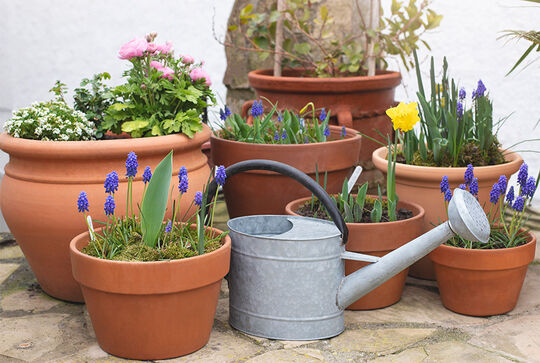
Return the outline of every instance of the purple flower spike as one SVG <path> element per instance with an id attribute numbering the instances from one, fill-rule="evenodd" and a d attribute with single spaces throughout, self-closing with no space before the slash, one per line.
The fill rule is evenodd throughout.
<path id="1" fill-rule="evenodd" d="M 469 189 L 470 192 L 473 196 L 477 196 L 478 194 L 479 189 L 478 184 L 478 180 L 475 176 L 470 184 Z"/>
<path id="2" fill-rule="evenodd" d="M 464 176 L 465 184 L 467 185 L 471 184 L 472 181 L 474 177 L 474 169 L 472 165 L 473 164 L 468 164 Z"/>
<path id="3" fill-rule="evenodd" d="M 447 189 L 444 195 L 444 200 L 449 203 L 452 198 L 452 193 L 450 189 Z"/>
<path id="4" fill-rule="evenodd" d="M 319 118 L 320 121 L 322 122 L 326 120 L 327 114 L 325 108 L 322 108 Z"/>
<path id="5" fill-rule="evenodd" d="M 169 220 L 165 228 L 165 232 L 168 233 L 170 233 L 172 229 L 172 222 Z"/>
<path id="6" fill-rule="evenodd" d="M 460 100 L 464 100 L 466 97 L 466 92 L 464 88 L 461 88 L 458 95 Z"/>
<path id="7" fill-rule="evenodd" d="M 494 204 L 496 204 L 498 201 L 501 194 L 500 192 L 499 185 L 498 183 L 495 183 L 492 188 L 492 189 L 490 193 L 490 202 Z"/>
<path id="8" fill-rule="evenodd" d="M 202 192 L 199 191 L 195 193 L 194 200 L 194 204 L 200 207 L 202 204 L 202 200 L 203 196 Z"/>
<path id="9" fill-rule="evenodd" d="M 218 185 L 222 186 L 225 182 L 227 176 L 226 175 L 225 167 L 222 165 L 217 168 L 217 169 L 215 178 Z"/>
<path id="10" fill-rule="evenodd" d="M 178 178 L 179 176 L 179 182 L 183 176 L 187 176 L 187 170 L 185 166 L 183 166 L 179 169 Z"/>
<path id="11" fill-rule="evenodd" d="M 536 182 L 534 178 L 535 177 L 530 176 L 527 181 L 526 186 L 527 187 L 523 188 L 523 195 L 526 196 L 530 197 L 532 198 L 535 192 L 536 188 Z"/>
<path id="12" fill-rule="evenodd" d="M 520 194 L 516 199 L 513 206 L 511 207 L 515 210 L 520 212 L 523 211 L 525 201 L 523 197 Z"/>
<path id="13" fill-rule="evenodd" d="M 526 186 L 528 175 L 528 165 L 524 162 L 521 166 L 519 170 L 517 179 L 519 184 L 520 184 L 521 188 L 525 188 Z"/>
<path id="14" fill-rule="evenodd" d="M 506 200 L 510 205 L 513 202 L 514 198 L 514 186 L 511 186 L 508 191 L 507 195 L 506 196 Z"/>
<path id="15" fill-rule="evenodd" d="M 499 178 L 498 183 L 498 187 L 501 195 L 504 195 L 506 192 L 508 182 L 506 177 L 505 175 L 501 175 Z"/>
<path id="16" fill-rule="evenodd" d="M 446 192 L 449 188 L 448 176 L 444 175 L 440 184 L 441 193 L 446 193 Z"/>
<path id="17" fill-rule="evenodd" d="M 82 191 L 80 193 L 77 201 L 78 211 L 81 212 L 89 211 L 89 204 L 86 192 Z"/>
<path id="18" fill-rule="evenodd" d="M 460 189 L 464 190 L 468 189 L 467 188 L 466 184 L 460 184 L 459 187 Z"/>
<path id="19" fill-rule="evenodd" d="M 341 133 L 341 137 L 345 137 L 346 135 L 346 127 L 344 126 L 342 126 Z"/>
<path id="20" fill-rule="evenodd" d="M 284 128 L 282 135 L 282 139 L 285 140 L 287 137 L 288 136 L 286 131 Z"/>
<path id="21" fill-rule="evenodd" d="M 476 91 L 476 97 L 480 97 L 484 96 L 484 94 L 486 90 L 486 88 L 481 79 L 480 81 L 479 79 Z"/>
<path id="22" fill-rule="evenodd" d="M 115 201 L 112 195 L 108 195 L 105 202 L 104 207 L 105 216 L 106 215 L 112 215 L 114 214 L 115 206 Z"/>
<path id="23" fill-rule="evenodd" d="M 327 127 L 325 128 L 323 133 L 325 137 L 326 135 L 326 137 L 330 136 L 330 131 L 329 126 L 325 126 Z"/>
<path id="24" fill-rule="evenodd" d="M 262 101 L 260 100 L 255 100 L 253 104 L 251 109 L 251 113 L 253 117 L 258 117 L 262 115 L 264 111 Z"/>
<path id="25" fill-rule="evenodd" d="M 134 152 L 130 152 L 128 155 L 125 165 L 126 165 L 126 176 L 129 178 L 133 178 L 136 176 L 138 167 L 137 156 Z"/>
<path id="26" fill-rule="evenodd" d="M 279 141 L 280 138 L 279 133 L 276 129 L 274 137 L 274 141 Z"/>
<path id="27" fill-rule="evenodd" d="M 148 183 L 150 180 L 152 176 L 151 168 L 148 166 L 147 166 L 144 171 L 143 176 L 143 180 L 144 184 Z"/>
<path id="28" fill-rule="evenodd" d="M 457 121 L 461 121 L 463 117 L 463 105 L 459 100 L 457 103 Z"/>
<path id="29" fill-rule="evenodd" d="M 105 181 L 104 186 L 106 193 L 112 194 L 116 192 L 118 189 L 119 181 L 119 177 L 115 170 L 112 172 L 108 174 L 107 175 Z"/>
<path id="30" fill-rule="evenodd" d="M 178 188 L 181 194 L 183 194 L 187 192 L 189 186 L 188 177 L 187 175 L 183 175 L 179 182 Z"/>

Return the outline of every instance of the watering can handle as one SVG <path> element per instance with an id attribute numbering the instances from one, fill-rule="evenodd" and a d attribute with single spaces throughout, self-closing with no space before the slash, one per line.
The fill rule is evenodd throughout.
<path id="1" fill-rule="evenodd" d="M 292 178 L 310 190 L 319 200 L 323 204 L 332 220 L 335 224 L 342 234 L 342 240 L 345 245 L 348 239 L 348 228 L 335 203 L 322 187 L 306 174 L 299 170 L 289 165 L 276 161 L 260 159 L 253 159 L 239 162 L 229 166 L 225 169 L 227 178 L 242 172 L 252 170 L 263 170 L 276 172 Z M 218 186 L 215 179 L 209 184 L 207 196 L 211 197 L 215 195 Z M 206 200 L 203 205 L 208 205 Z"/>

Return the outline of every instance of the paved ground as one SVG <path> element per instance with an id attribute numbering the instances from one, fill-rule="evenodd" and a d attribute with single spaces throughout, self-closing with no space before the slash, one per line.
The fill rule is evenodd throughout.
<path id="1" fill-rule="evenodd" d="M 540 362 L 540 257 L 537 250 L 537 260 L 530 266 L 518 305 L 513 311 L 505 315 L 486 318 L 474 318 L 452 313 L 442 306 L 435 283 L 408 278 L 401 302 L 382 310 L 345 313 L 346 331 L 338 337 L 319 341 L 299 342 L 269 340 L 246 335 L 232 329 L 228 324 L 228 289 L 223 285 L 214 326 L 208 345 L 199 351 L 170 362 L 350 362 Z M 0 362 L 34 361 L 39 362 L 94 362 L 123 361 L 102 351 L 96 343 L 90 320 L 84 305 L 61 302 L 48 296 L 41 291 L 18 246 L 4 237 L 0 241 Z"/>

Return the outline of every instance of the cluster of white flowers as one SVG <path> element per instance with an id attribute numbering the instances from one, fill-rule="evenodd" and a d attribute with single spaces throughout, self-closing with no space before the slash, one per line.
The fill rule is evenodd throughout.
<path id="1" fill-rule="evenodd" d="M 11 119 L 6 122 L 4 128 L 7 133 L 14 137 L 20 138 L 41 140 L 64 141 L 70 141 L 91 140 L 95 139 L 96 132 L 96 128 L 93 122 L 88 120 L 84 113 L 72 109 L 62 101 L 50 101 L 48 102 L 34 102 L 31 107 L 23 108 L 14 111 Z"/>

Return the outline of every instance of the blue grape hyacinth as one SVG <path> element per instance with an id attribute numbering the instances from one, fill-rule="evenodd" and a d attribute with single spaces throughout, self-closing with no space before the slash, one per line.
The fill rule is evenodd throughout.
<path id="1" fill-rule="evenodd" d="M 440 184 L 440 187 L 441 193 L 446 193 L 446 192 L 449 188 L 448 176 L 444 175 Z"/>
<path id="2" fill-rule="evenodd" d="M 274 141 L 279 141 L 280 138 L 279 133 L 276 129 L 274 137 Z"/>
<path id="3" fill-rule="evenodd" d="M 346 135 L 346 127 L 344 126 L 342 126 L 341 133 L 341 137 L 345 137 Z"/>
<path id="4" fill-rule="evenodd" d="M 278 120 L 278 122 L 282 122 L 283 121 L 283 117 L 281 112 L 278 112 L 277 122 Z"/>
<path id="5" fill-rule="evenodd" d="M 81 212 L 88 212 L 89 210 L 89 204 L 86 192 L 82 191 L 81 191 L 78 198 L 77 203 L 78 211 Z"/>
<path id="6" fill-rule="evenodd" d="M 112 171 L 111 173 L 107 174 L 104 185 L 105 191 L 105 192 L 109 194 L 113 194 L 118 190 L 119 182 L 119 177 L 116 171 Z"/>
<path id="7" fill-rule="evenodd" d="M 255 100 L 252 106 L 251 111 L 251 115 L 254 117 L 258 117 L 262 115 L 264 111 L 263 109 L 263 105 L 261 100 Z"/>
<path id="8" fill-rule="evenodd" d="M 499 183 L 495 183 L 492 188 L 491 192 L 490 193 L 490 202 L 494 204 L 496 204 L 498 201 L 501 194 L 500 191 L 499 187 Z"/>
<path id="9" fill-rule="evenodd" d="M 231 115 L 231 111 L 225 104 L 224 109 L 220 109 L 220 118 L 223 122 L 224 121 Z"/>
<path id="10" fill-rule="evenodd" d="M 323 132 L 324 136 L 328 137 L 329 135 L 330 137 L 330 130 L 328 125 L 327 125 Z"/>
<path id="11" fill-rule="evenodd" d="M 508 183 L 507 177 L 505 175 L 501 175 L 499 178 L 498 183 L 498 187 L 501 195 L 504 195 L 506 192 L 507 187 Z"/>
<path id="12" fill-rule="evenodd" d="M 148 166 L 147 166 L 144 171 L 143 176 L 143 180 L 144 184 L 148 183 L 150 180 L 152 176 L 151 168 Z"/>
<path id="13" fill-rule="evenodd" d="M 520 212 L 523 211 L 524 206 L 525 202 L 524 198 L 520 195 L 518 195 L 512 207 L 515 210 Z"/>
<path id="14" fill-rule="evenodd" d="M 283 129 L 283 131 L 282 136 L 281 136 L 284 141 L 288 136 L 287 133 L 285 129 Z"/>
<path id="15" fill-rule="evenodd" d="M 456 108 L 457 118 L 458 121 L 461 121 L 463 117 L 463 104 L 459 101 L 458 100 Z"/>
<path id="16" fill-rule="evenodd" d="M 321 112 L 319 116 L 319 119 L 322 123 L 325 119 L 326 121 L 327 114 L 325 108 L 322 108 Z"/>
<path id="17" fill-rule="evenodd" d="M 478 179 L 475 177 L 474 177 L 470 184 L 469 189 L 470 193 L 474 196 L 477 196 L 479 191 L 478 183 Z"/>
<path id="18" fill-rule="evenodd" d="M 466 190 L 467 189 L 467 185 L 465 184 L 460 184 L 459 187 L 459 189 Z"/>
<path id="19" fill-rule="evenodd" d="M 222 165 L 218 167 L 216 171 L 216 175 L 215 178 L 218 185 L 223 186 L 225 182 L 227 176 L 226 175 L 226 171 L 224 166 Z"/>
<path id="20" fill-rule="evenodd" d="M 126 176 L 129 178 L 133 178 L 136 176 L 137 172 L 138 165 L 137 156 L 134 152 L 129 152 L 125 165 L 126 165 Z"/>
<path id="21" fill-rule="evenodd" d="M 444 194 L 444 198 L 446 202 L 450 202 L 450 201 L 452 198 L 452 193 L 450 189 L 447 189 Z"/>
<path id="22" fill-rule="evenodd" d="M 524 161 L 520 167 L 517 178 L 519 185 L 520 183 L 521 188 L 525 188 L 526 186 L 528 175 L 528 166 Z"/>
<path id="23" fill-rule="evenodd" d="M 530 176 L 527 180 L 525 187 L 524 189 L 523 187 L 523 195 L 527 197 L 527 196 L 532 198 L 535 192 L 536 188 L 536 182 L 534 177 Z"/>
<path id="24" fill-rule="evenodd" d="M 178 187 L 180 193 L 183 194 L 187 192 L 189 185 L 188 177 L 187 175 L 183 175 L 179 182 Z"/>
<path id="25" fill-rule="evenodd" d="M 476 93 L 476 97 L 480 97 L 484 96 L 484 94 L 486 90 L 486 88 L 482 81 L 483 80 L 479 80 L 477 86 Z"/>
<path id="26" fill-rule="evenodd" d="M 105 202 L 104 207 L 105 216 L 106 215 L 112 215 L 114 214 L 115 206 L 115 201 L 113 196 L 112 195 L 108 195 Z"/>
<path id="27" fill-rule="evenodd" d="M 468 164 L 464 175 L 464 180 L 466 185 L 470 185 L 473 180 L 474 176 L 474 169 L 472 164 Z"/>
<path id="28" fill-rule="evenodd" d="M 194 204 L 198 206 L 201 206 L 202 204 L 202 200 L 203 196 L 202 192 L 199 191 L 195 193 L 194 200 Z"/>
<path id="29" fill-rule="evenodd" d="M 461 88 L 458 95 L 460 100 L 464 100 L 466 97 L 466 92 L 464 88 Z"/>
<path id="30" fill-rule="evenodd" d="M 509 189 L 507 194 L 506 195 L 506 200 L 510 205 L 513 201 L 515 196 L 514 193 L 514 186 L 511 186 Z"/>
<path id="31" fill-rule="evenodd" d="M 170 233 L 172 230 L 172 222 L 169 220 L 165 228 L 165 232 L 168 233 Z"/>

